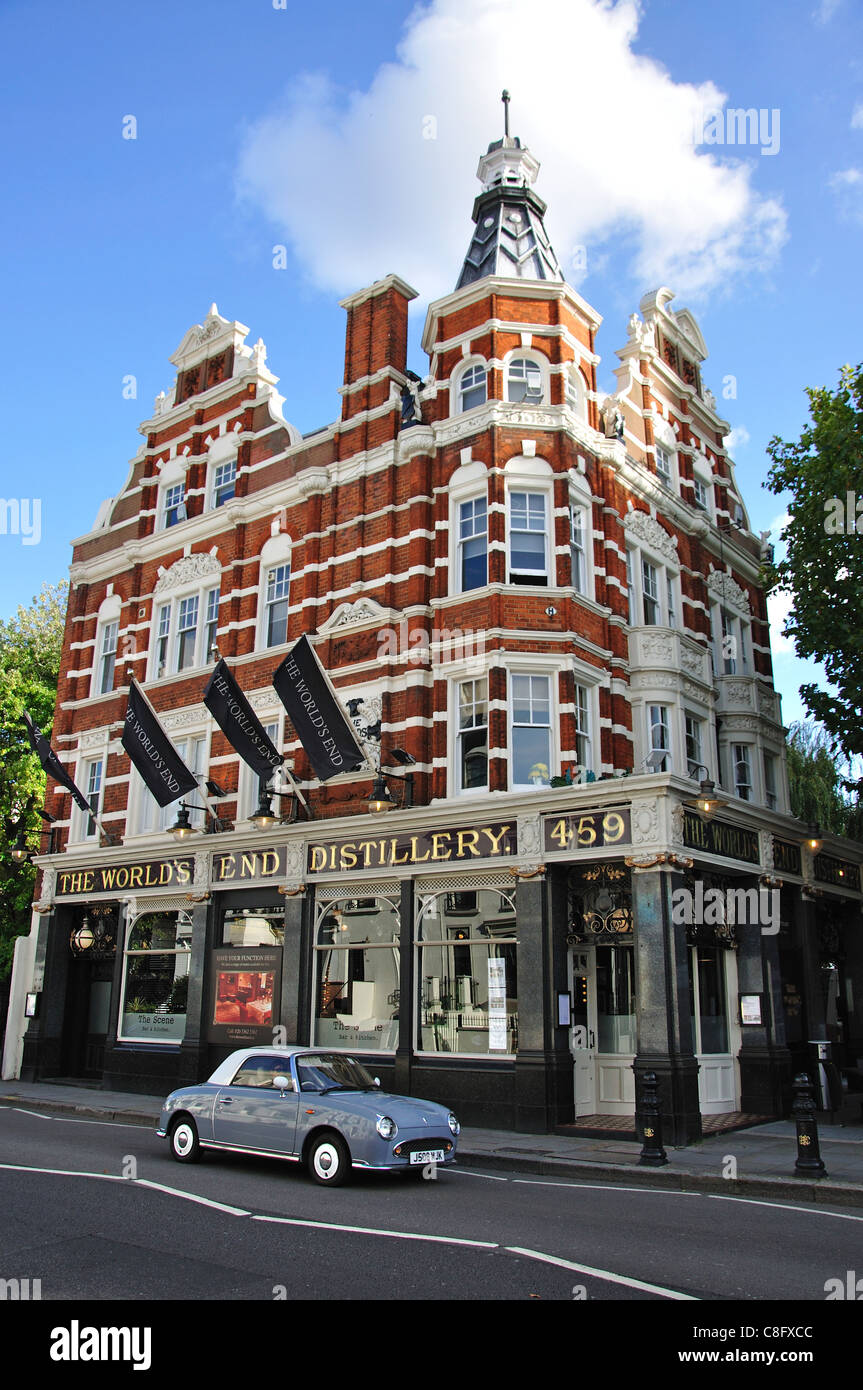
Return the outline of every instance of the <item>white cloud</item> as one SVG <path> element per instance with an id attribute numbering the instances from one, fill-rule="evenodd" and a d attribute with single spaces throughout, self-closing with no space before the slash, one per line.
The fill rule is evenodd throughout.
<path id="1" fill-rule="evenodd" d="M 820 0 L 819 6 L 814 15 L 815 20 L 821 24 L 827 24 L 839 8 L 843 0 Z"/>
<path id="2" fill-rule="evenodd" d="M 744 448 L 749 444 L 751 437 L 749 432 L 745 426 L 741 425 L 732 429 L 729 434 L 725 437 L 725 445 L 730 454 L 734 456 L 739 449 Z"/>
<path id="3" fill-rule="evenodd" d="M 704 113 L 722 108 L 726 97 L 712 84 L 676 83 L 660 63 L 635 52 L 640 6 L 633 0 L 532 0 L 528 19 L 523 0 L 433 0 L 410 15 L 395 61 L 382 63 L 366 91 L 339 91 L 323 73 L 308 74 L 286 94 L 282 105 L 250 126 L 238 165 L 237 189 L 269 217 L 315 287 L 338 293 L 353 291 L 394 270 L 412 283 L 425 300 L 453 290 L 469 240 L 477 158 L 502 132 L 501 88 L 512 90 L 511 127 L 543 163 L 536 189 L 549 204 L 547 228 L 568 275 L 575 247 L 585 245 L 591 271 L 610 245 L 631 250 L 631 273 L 638 293 L 662 283 L 696 297 L 743 273 L 770 265 L 785 238 L 786 215 L 779 202 L 755 193 L 753 159 L 720 160 L 713 145 L 696 154 L 693 132 Z M 430 116 L 436 123 L 436 139 L 422 138 Z"/>
<path id="4" fill-rule="evenodd" d="M 856 221 L 863 221 L 863 170 L 853 167 L 833 173 L 827 183 L 836 197 L 840 214 Z"/>
<path id="5" fill-rule="evenodd" d="M 792 656 L 796 653 L 793 640 L 783 635 L 783 627 L 792 607 L 792 595 L 778 591 L 769 595 L 767 601 L 771 648 L 774 658 L 785 656 Z"/>
<path id="6" fill-rule="evenodd" d="M 863 102 L 859 102 L 855 107 L 852 114 L 851 125 L 851 129 L 863 129 Z"/>

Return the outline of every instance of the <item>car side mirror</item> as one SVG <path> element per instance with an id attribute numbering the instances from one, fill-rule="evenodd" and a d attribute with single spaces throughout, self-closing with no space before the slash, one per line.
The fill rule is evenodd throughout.
<path id="1" fill-rule="evenodd" d="M 288 1090 L 293 1091 L 293 1083 L 291 1079 L 284 1075 L 280 1074 L 273 1077 L 272 1086 L 276 1089 L 283 1091 Z"/>

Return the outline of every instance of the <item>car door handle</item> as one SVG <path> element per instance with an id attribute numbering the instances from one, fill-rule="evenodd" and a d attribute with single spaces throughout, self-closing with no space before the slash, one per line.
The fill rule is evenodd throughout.
<path id="1" fill-rule="evenodd" d="M 229 1105 L 233 1104 L 233 1097 L 219 1097 L 219 1105 Z"/>

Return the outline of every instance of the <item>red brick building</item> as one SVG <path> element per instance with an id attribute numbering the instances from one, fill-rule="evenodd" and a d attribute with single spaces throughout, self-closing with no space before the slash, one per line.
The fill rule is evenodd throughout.
<path id="1" fill-rule="evenodd" d="M 428 306 L 422 343 L 430 367 L 421 382 L 407 368 L 409 286 L 393 274 L 342 301 L 347 317 L 341 418 L 305 437 L 288 422 L 263 343 L 213 308 L 176 349 L 174 388 L 158 399 L 124 483 L 74 549 L 63 664 L 52 743 L 99 815 L 101 827 L 50 784 L 46 806 L 58 820 L 42 858 L 31 976 L 44 1004 L 24 1037 L 25 1076 L 90 1075 L 117 1087 L 155 1090 L 208 1071 L 231 1047 L 279 1036 L 369 1053 L 394 1087 L 449 1100 L 467 1120 L 538 1130 L 587 1117 L 633 1115 L 635 1073 L 656 1070 L 673 1139 L 697 1138 L 703 1114 L 780 1113 L 809 1037 L 861 1038 L 863 1017 L 845 983 L 859 967 L 860 867 L 847 841 L 810 851 L 788 809 L 780 704 L 773 685 L 760 541 L 751 531 L 725 443 L 729 427 L 701 376 L 707 350 L 695 319 L 665 288 L 645 297 L 630 321 L 612 398 L 597 390 L 597 313 L 567 282 L 547 235 L 533 155 L 508 135 L 482 156 L 471 243 L 454 292 Z M 274 669 L 305 632 L 366 743 L 370 767 L 319 785 L 270 683 Z M 131 671 L 191 770 L 217 785 L 218 824 L 192 796 L 195 841 L 171 841 L 176 805 L 161 813 L 119 744 Z M 252 821 L 261 791 L 200 702 L 217 649 L 292 767 L 313 819 L 277 777 L 273 824 Z M 699 881 L 721 895 L 742 891 L 737 921 L 677 920 Z M 375 770 L 382 767 L 397 810 L 368 810 Z M 711 815 L 695 806 L 701 782 L 715 782 L 722 805 Z"/>

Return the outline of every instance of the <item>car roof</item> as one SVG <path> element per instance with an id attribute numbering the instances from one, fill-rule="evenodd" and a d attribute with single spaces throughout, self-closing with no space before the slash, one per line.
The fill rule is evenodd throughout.
<path id="1" fill-rule="evenodd" d="M 233 1052 L 220 1063 L 209 1078 L 206 1084 L 229 1084 L 244 1061 L 253 1056 L 268 1055 L 284 1056 L 287 1061 L 294 1055 L 312 1052 L 319 1053 L 328 1049 L 306 1045 L 290 1045 L 280 1046 L 261 1044 L 256 1047 L 249 1047 Z"/>

